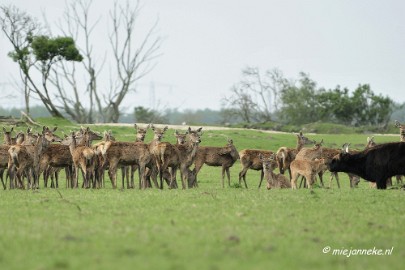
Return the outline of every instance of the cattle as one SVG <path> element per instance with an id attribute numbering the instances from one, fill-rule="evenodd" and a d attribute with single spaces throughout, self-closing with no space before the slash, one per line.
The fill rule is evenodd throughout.
<path id="1" fill-rule="evenodd" d="M 329 161 L 328 165 L 330 172 L 344 172 L 356 174 L 368 181 L 376 183 L 378 189 L 386 189 L 387 185 L 386 180 L 391 176 L 405 174 L 405 142 L 393 142 L 378 145 L 360 152 L 352 154 L 348 153 L 348 144 L 344 145 L 342 152 Z"/>

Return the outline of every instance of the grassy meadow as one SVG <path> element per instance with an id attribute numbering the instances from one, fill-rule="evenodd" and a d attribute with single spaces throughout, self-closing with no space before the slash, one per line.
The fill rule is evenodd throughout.
<path id="1" fill-rule="evenodd" d="M 316 187 L 312 190 L 274 190 L 258 189 L 259 172 L 249 170 L 247 176 L 249 189 L 239 188 L 237 175 L 241 168 L 238 161 L 231 169 L 231 187 L 221 188 L 221 168 L 204 166 L 199 175 L 199 188 L 184 190 L 144 190 L 112 189 L 108 180 L 106 188 L 98 190 L 66 189 L 62 174 L 58 190 L 41 188 L 37 190 L 1 190 L 0 226 L 0 269 L 218 269 L 387 269 L 400 269 L 405 255 L 405 231 L 404 190 L 399 188 L 384 190 L 370 189 L 368 183 L 362 180 L 357 189 L 350 189 L 347 175 L 340 174 L 341 190 L 332 182 L 332 188 Z M 227 137 L 232 138 L 238 149 L 252 148 L 276 150 L 281 146 L 295 146 L 296 138 L 294 134 L 264 132 L 249 130 L 235 130 L 204 131 L 201 145 L 221 146 L 225 144 Z M 346 142 L 359 149 L 365 146 L 367 135 L 305 134 L 309 138 L 317 140 L 323 139 L 326 147 L 339 147 Z M 134 127 L 90 126 L 97 131 L 111 129 L 118 140 L 134 140 Z M 355 254 L 357 249 L 392 249 L 392 255 L 343 255 L 344 249 Z M 40 123 L 52 126 L 58 125 L 58 134 L 79 128 L 74 124 L 41 118 Z M 375 135 L 376 143 L 399 140 L 399 136 Z M 173 129 L 169 129 L 165 140 L 174 143 Z M 145 140 L 149 142 L 153 136 L 151 131 Z M 332 254 L 338 249 L 342 250 L 340 255 Z M 326 185 L 330 184 L 326 173 Z"/>

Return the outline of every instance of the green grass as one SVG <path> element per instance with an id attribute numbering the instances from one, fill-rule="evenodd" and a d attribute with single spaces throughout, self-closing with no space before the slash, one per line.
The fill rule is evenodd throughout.
<path id="1" fill-rule="evenodd" d="M 34 191 L 8 190 L 0 191 L 1 204 L 0 269 L 263 269 L 401 269 L 405 255 L 404 210 L 404 193 L 403 189 L 380 190 L 370 189 L 364 180 L 357 189 L 350 189 L 347 175 L 341 174 L 341 189 L 336 189 L 336 183 L 330 188 L 316 188 L 312 191 L 303 189 L 295 190 L 269 190 L 257 188 L 259 176 L 258 172 L 247 171 L 249 189 L 237 188 L 237 176 L 241 165 L 237 162 L 231 169 L 232 188 L 220 188 L 220 168 L 204 166 L 199 177 L 199 188 L 187 190 L 113 190 L 108 182 L 106 188 L 99 190 L 65 189 L 63 179 L 58 190 L 40 188 Z M 276 150 L 281 146 L 295 146 L 295 135 L 245 130 L 226 130 L 222 131 L 204 131 L 202 145 L 225 145 L 227 136 L 232 138 L 238 149 L 253 148 Z M 326 146 L 339 146 L 347 141 L 361 149 L 367 140 L 365 135 L 306 135 L 314 140 L 324 139 Z M 392 256 L 370 256 L 362 255 L 348 257 L 322 253 L 323 249 L 329 245 L 332 249 L 393 249 Z M 97 130 L 112 129 L 118 139 L 133 140 L 133 127 L 101 127 L 93 127 Z M 376 136 L 376 142 L 397 141 L 399 136 Z M 68 130 L 76 127 L 68 123 L 59 125 L 60 130 Z M 173 130 L 168 130 L 166 140 L 174 142 Z"/>

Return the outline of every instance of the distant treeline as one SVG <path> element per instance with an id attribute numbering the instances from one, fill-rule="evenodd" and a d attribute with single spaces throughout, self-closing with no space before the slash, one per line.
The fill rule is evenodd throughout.
<path id="1" fill-rule="evenodd" d="M 132 113 L 122 113 L 119 122 L 124 123 L 155 123 L 176 124 L 199 125 L 217 125 L 240 126 L 248 126 L 265 128 L 268 127 L 272 129 L 275 127 L 274 122 L 278 121 L 272 121 L 273 124 L 267 125 L 265 122 L 252 125 L 247 124 L 240 118 L 235 118 L 230 121 L 226 114 L 223 110 L 201 109 L 195 110 L 187 109 L 181 111 L 177 109 L 166 109 L 165 111 L 161 112 L 143 107 L 135 107 Z M 44 106 L 34 106 L 30 108 L 30 116 L 35 119 L 45 117 L 51 117 L 51 116 Z M 391 121 L 397 120 L 405 124 L 405 102 L 393 112 L 391 116 Z M 0 107 L 0 116 L 11 116 L 15 118 L 20 118 L 22 109 L 20 108 L 6 108 Z M 280 122 L 277 126 L 289 124 Z M 328 122 L 333 123 L 337 121 L 332 120 Z"/>

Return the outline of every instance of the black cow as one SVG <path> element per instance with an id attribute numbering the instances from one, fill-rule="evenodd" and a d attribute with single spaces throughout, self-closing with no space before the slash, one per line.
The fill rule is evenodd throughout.
<path id="1" fill-rule="evenodd" d="M 352 154 L 348 154 L 348 145 L 346 145 L 345 149 L 328 163 L 330 172 L 344 172 L 356 174 L 368 181 L 376 182 L 378 189 L 386 189 L 386 180 L 391 176 L 405 174 L 405 142 L 395 142 L 391 143 L 387 143 L 378 145 L 372 148 L 366 149 L 358 153 Z"/>

